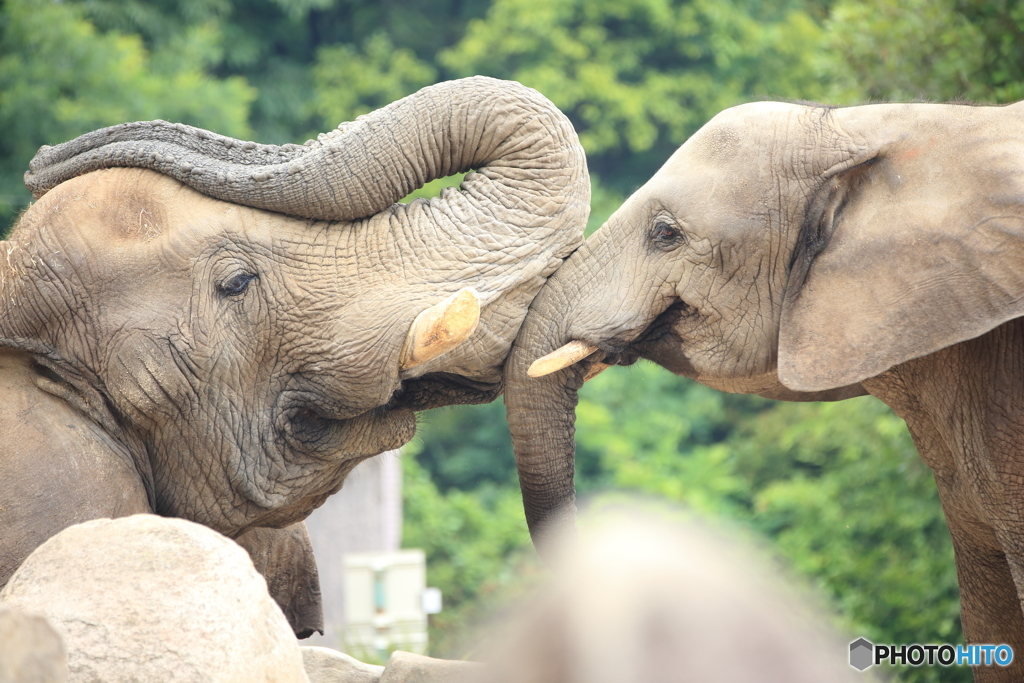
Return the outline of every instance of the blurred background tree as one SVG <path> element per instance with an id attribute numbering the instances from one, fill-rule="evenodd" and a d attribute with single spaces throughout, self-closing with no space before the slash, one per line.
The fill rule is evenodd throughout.
<path id="1" fill-rule="evenodd" d="M 1024 4 L 1013 0 L 242 0 L 5 0 L 0 7 L 0 232 L 6 231 L 30 198 L 20 179 L 36 148 L 122 121 L 163 118 L 270 143 L 298 142 L 434 82 L 474 74 L 515 79 L 540 90 L 568 114 L 581 136 L 594 178 L 591 232 L 695 130 L 720 109 L 754 99 L 806 99 L 842 104 L 873 100 L 969 100 L 999 104 L 1024 98 Z M 766 538 L 795 571 L 823 591 L 851 632 L 888 642 L 957 642 L 960 638 L 953 556 L 930 473 L 916 455 L 902 422 L 870 397 L 830 405 L 778 404 L 757 398 L 720 394 L 642 363 L 630 369 L 615 368 L 586 385 L 580 397 L 577 470 L 582 497 L 593 502 L 621 490 L 681 503 L 700 514 L 737 522 Z M 406 462 L 406 540 L 427 550 L 432 583 L 445 589 L 447 610 L 432 625 L 436 654 L 461 655 L 457 632 L 508 590 L 540 573 L 528 545 L 502 406 L 497 403 L 427 413 Z M 939 669 L 899 670 L 901 681 L 937 680 Z M 453 176 L 419 191 L 427 195 L 461 179 Z M 948 669 L 942 680 L 969 680 L 969 672 Z"/>

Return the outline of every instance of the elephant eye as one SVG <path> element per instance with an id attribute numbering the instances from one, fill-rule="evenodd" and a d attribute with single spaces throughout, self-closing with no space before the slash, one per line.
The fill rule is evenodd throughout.
<path id="1" fill-rule="evenodd" d="M 676 247 L 683 240 L 681 232 L 676 228 L 664 221 L 658 221 L 655 225 L 652 235 L 652 239 L 657 246 L 664 249 Z"/>
<path id="2" fill-rule="evenodd" d="M 253 280 L 257 278 L 256 274 L 246 272 L 242 272 L 234 275 L 219 284 L 217 288 L 220 294 L 224 296 L 237 296 L 243 294 Z"/>

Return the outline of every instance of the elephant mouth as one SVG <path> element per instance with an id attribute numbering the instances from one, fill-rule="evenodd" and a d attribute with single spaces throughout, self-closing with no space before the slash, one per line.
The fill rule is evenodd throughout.
<path id="1" fill-rule="evenodd" d="M 685 340 L 680 334 L 680 330 L 685 326 L 685 321 L 696 318 L 698 314 L 697 310 L 682 300 L 677 300 L 658 316 L 644 331 L 631 346 L 632 350 L 641 357 L 651 361 L 678 375 L 693 378 L 697 377 L 697 371 L 683 351 Z"/>
<path id="2" fill-rule="evenodd" d="M 395 448 L 411 438 L 415 428 L 415 417 L 412 411 L 401 406 L 386 404 L 359 412 L 340 412 L 326 400 L 318 400 L 308 392 L 286 392 L 279 397 L 275 427 L 277 445 L 292 459 L 297 456 L 302 459 L 333 460 L 340 456 L 346 459 L 355 456 L 369 456 Z"/>
<path id="3" fill-rule="evenodd" d="M 279 443 L 289 451 L 320 459 L 331 459 L 344 444 L 346 452 L 352 451 L 351 445 L 356 432 L 361 433 L 364 441 L 358 451 L 371 455 L 398 447 L 413 436 L 415 421 L 414 412 L 447 405 L 487 403 L 497 398 L 503 391 L 503 382 L 484 382 L 449 373 L 431 373 L 415 379 L 403 381 L 384 404 L 358 412 L 331 405 L 331 401 L 316 398 L 316 392 L 305 389 L 282 392 L 278 400 L 276 425 Z M 370 435 L 362 434 L 371 423 Z M 408 439 L 396 436 L 407 433 Z"/>
<path id="4" fill-rule="evenodd" d="M 654 345 L 665 343 L 674 345 L 678 354 L 679 345 L 684 341 L 679 334 L 683 321 L 697 317 L 697 310 L 680 299 L 676 299 L 645 328 L 638 335 L 634 329 L 614 337 L 592 343 L 600 351 L 586 360 L 607 365 L 631 365 L 641 358 L 647 358 L 645 351 Z"/>
<path id="5" fill-rule="evenodd" d="M 585 381 L 597 375 L 604 369 L 613 365 L 629 366 L 633 364 L 641 357 L 648 357 L 647 351 L 671 338 L 677 348 L 682 341 L 678 334 L 680 322 L 697 315 L 696 309 L 682 301 L 677 299 L 652 322 L 637 335 L 636 328 L 625 330 L 619 334 L 597 341 L 592 341 L 584 337 L 577 337 L 550 353 L 534 360 L 527 373 L 530 377 L 541 377 L 571 366 L 586 367 L 583 377 Z"/>
<path id="6" fill-rule="evenodd" d="M 685 320 L 696 317 L 697 313 L 696 309 L 679 298 L 659 315 L 654 320 L 635 341 L 633 345 L 641 345 L 647 342 L 654 342 L 669 336 L 677 341 L 681 341 L 678 335 L 678 331 L 681 327 L 680 323 Z"/>
<path id="7" fill-rule="evenodd" d="M 463 405 L 487 403 L 493 401 L 502 393 L 503 385 L 502 381 L 490 382 L 476 380 L 452 373 L 439 372 L 427 374 L 415 379 L 402 382 L 401 386 L 392 394 L 391 398 L 383 408 L 388 409 L 400 409 L 416 411 L 451 405 Z"/>

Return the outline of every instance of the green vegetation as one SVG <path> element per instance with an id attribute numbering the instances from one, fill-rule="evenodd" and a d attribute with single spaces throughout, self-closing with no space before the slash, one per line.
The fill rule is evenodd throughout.
<path id="1" fill-rule="evenodd" d="M 577 413 L 577 485 L 585 507 L 625 492 L 680 505 L 702 516 L 741 525 L 766 538 L 784 563 L 820 591 L 839 615 L 840 627 L 878 642 L 961 642 L 956 579 L 952 549 L 930 470 L 917 455 L 903 422 L 876 399 L 866 397 L 828 404 L 780 403 L 754 397 L 721 393 L 675 376 L 643 361 L 633 367 L 610 369 L 583 387 Z M 500 407 L 492 405 L 436 411 L 427 415 L 411 469 L 417 489 L 407 492 L 407 531 L 427 550 L 432 580 L 446 592 L 447 621 L 434 621 L 437 652 L 461 656 L 451 627 L 477 616 L 478 608 L 521 586 L 520 578 L 537 570 L 523 558 L 529 538 L 520 506 L 510 505 L 506 496 L 516 496 L 514 465 Z M 487 556 L 475 559 L 479 566 L 500 567 L 473 587 L 463 581 L 446 582 L 466 557 L 450 554 L 451 536 L 424 532 L 425 507 L 457 529 L 460 542 Z M 904 681 L 970 681 L 969 670 L 925 668 L 900 671 Z M 506 553 L 500 562 L 493 553 Z"/>
<path id="2" fill-rule="evenodd" d="M 516 79 L 545 93 L 569 115 L 581 136 L 595 177 L 591 232 L 697 128 L 724 106 L 761 98 L 811 99 L 841 104 L 878 99 L 953 99 L 1007 103 L 1024 97 L 1024 4 L 1004 0 L 345 0 L 5 0 L 0 12 L 0 233 L 30 200 L 20 178 L 35 150 L 108 124 L 160 117 L 269 143 L 297 142 L 438 80 L 476 74 Z M 583 388 L 579 414 L 578 487 L 586 500 L 623 490 L 684 504 L 700 514 L 733 520 L 763 535 L 800 575 L 820 587 L 853 633 L 898 642 L 956 641 L 960 638 L 951 550 L 930 473 L 916 456 L 902 423 L 872 398 L 827 405 L 778 404 L 755 398 L 720 394 L 644 365 L 607 372 Z M 502 409 L 498 403 L 426 414 L 413 458 L 407 458 L 407 541 L 429 551 L 431 582 L 445 589 L 447 609 L 433 621 L 436 652 L 458 655 L 457 629 L 479 617 L 496 596 L 542 572 L 531 560 Z M 925 681 L 939 672 L 925 669 L 899 671 L 902 680 Z M 453 176 L 417 193 L 422 197 L 461 180 Z M 943 680 L 967 679 L 967 672 L 946 670 Z"/>

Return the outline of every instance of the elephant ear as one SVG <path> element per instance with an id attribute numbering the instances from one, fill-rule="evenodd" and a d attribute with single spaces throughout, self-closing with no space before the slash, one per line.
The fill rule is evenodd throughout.
<path id="1" fill-rule="evenodd" d="M 880 149 L 857 165 L 826 177 L 810 201 L 794 258 L 780 323 L 778 372 L 781 383 L 798 391 L 819 391 L 857 383 L 904 362 L 981 335 L 1004 322 L 1024 314 L 1024 198 L 1019 138 L 1011 141 L 989 132 L 987 139 L 960 133 L 951 144 L 936 130 L 919 145 L 905 135 L 887 149 Z"/>

